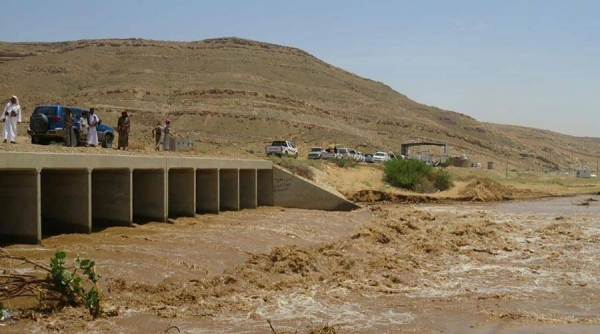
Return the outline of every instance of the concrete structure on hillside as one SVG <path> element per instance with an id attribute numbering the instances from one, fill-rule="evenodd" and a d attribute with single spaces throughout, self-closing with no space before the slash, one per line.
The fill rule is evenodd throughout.
<path id="1" fill-rule="evenodd" d="M 89 233 L 98 228 L 109 226 L 131 226 L 133 222 L 155 221 L 165 222 L 170 218 L 231 210 L 253 209 L 259 206 L 278 206 L 326 210 L 350 210 L 358 207 L 352 203 L 293 175 L 273 167 L 272 161 L 262 160 L 236 160 L 172 157 L 155 157 L 71 154 L 1 153 L 0 161 L 0 239 L 10 242 L 40 242 L 43 236 L 64 233 Z"/>
<path id="2" fill-rule="evenodd" d="M 425 142 L 413 142 L 409 143 L 405 143 L 401 144 L 401 156 L 413 160 L 418 160 L 430 165 L 446 164 L 448 160 L 450 147 L 447 143 Z M 440 157 L 440 161 L 434 161 L 430 154 L 429 150 L 424 150 L 419 153 L 408 154 L 411 147 L 417 147 L 419 146 L 438 146 L 443 147 L 443 152 Z"/>
<path id="3" fill-rule="evenodd" d="M 590 178 L 592 177 L 592 173 L 591 170 L 587 169 L 580 169 L 576 171 L 576 177 L 579 178 Z"/>

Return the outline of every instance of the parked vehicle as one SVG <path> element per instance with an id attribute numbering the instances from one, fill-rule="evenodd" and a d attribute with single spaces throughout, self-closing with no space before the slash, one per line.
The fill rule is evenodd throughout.
<path id="1" fill-rule="evenodd" d="M 336 151 L 332 148 L 328 148 L 324 150 L 321 155 L 321 159 L 337 159 L 341 158 L 340 154 L 335 152 Z"/>
<path id="2" fill-rule="evenodd" d="M 64 141 L 66 135 L 63 128 L 63 118 L 66 110 L 71 110 L 74 120 L 73 124 L 76 136 L 79 137 L 79 133 L 80 119 L 84 111 L 90 111 L 81 108 L 57 105 L 38 105 L 34 110 L 31 116 L 27 132 L 31 137 L 32 144 L 39 144 L 46 145 L 53 141 Z M 111 148 L 114 137 L 114 129 L 107 125 L 100 123 L 97 127 L 99 141 L 104 148 Z"/>
<path id="3" fill-rule="evenodd" d="M 365 161 L 365 157 L 363 153 L 359 151 L 355 151 L 354 160 L 358 162 L 363 162 Z"/>
<path id="4" fill-rule="evenodd" d="M 322 154 L 323 152 L 323 148 L 321 147 L 312 147 L 309 153 L 307 158 L 310 159 L 321 159 Z"/>
<path id="5" fill-rule="evenodd" d="M 370 154 L 365 154 L 365 162 L 368 163 L 373 163 L 375 162 L 374 157 L 374 155 L 369 153 Z"/>
<path id="6" fill-rule="evenodd" d="M 373 157 L 374 162 L 383 162 L 391 160 L 388 154 L 389 153 L 384 152 L 376 152 L 374 156 Z"/>
<path id="7" fill-rule="evenodd" d="M 284 156 L 287 157 L 292 157 L 297 158 L 299 154 L 298 149 L 294 146 L 292 142 L 288 141 L 273 141 L 272 144 L 265 147 L 265 152 L 267 156 L 272 155 L 276 155 L 280 157 Z"/>
<path id="8" fill-rule="evenodd" d="M 350 149 L 346 148 L 338 148 L 338 153 L 342 159 L 354 159 L 354 154 L 350 152 Z"/>

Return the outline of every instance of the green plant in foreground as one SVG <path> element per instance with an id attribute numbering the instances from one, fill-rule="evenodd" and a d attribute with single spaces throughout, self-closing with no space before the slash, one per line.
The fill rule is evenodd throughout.
<path id="1" fill-rule="evenodd" d="M 448 189 L 453 185 L 450 179 L 450 174 L 444 170 L 440 169 L 436 169 L 420 161 L 414 160 L 408 160 L 394 159 L 384 163 L 384 180 L 393 186 L 410 190 L 424 192 L 433 192 L 439 190 L 444 190 Z"/>
<path id="2" fill-rule="evenodd" d="M 48 279 L 54 287 L 56 291 L 66 297 L 66 301 L 77 304 L 83 303 L 90 312 L 92 316 L 96 317 L 102 313 L 102 309 L 100 304 L 101 300 L 98 285 L 97 283 L 101 276 L 95 272 L 95 262 L 88 259 L 83 259 L 77 256 L 75 267 L 71 272 L 66 266 L 66 260 L 67 256 L 65 251 L 57 250 L 50 261 L 50 272 L 48 275 Z M 83 278 L 78 275 L 78 271 L 82 271 L 84 276 L 87 280 L 85 285 L 92 285 L 87 291 L 83 284 Z"/>

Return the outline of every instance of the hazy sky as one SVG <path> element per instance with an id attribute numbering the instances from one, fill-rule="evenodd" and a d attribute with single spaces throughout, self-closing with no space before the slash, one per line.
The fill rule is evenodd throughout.
<path id="1" fill-rule="evenodd" d="M 600 137 L 600 1 L 508 0 L 381 1 L 325 0 L 316 1 L 258 0 L 222 1 L 180 0 L 2 0 L 4 14 L 0 24 L 0 41 L 57 41 L 104 38 L 137 38 L 184 41 L 234 36 L 300 48 L 327 62 L 365 77 L 382 82 L 416 101 L 469 115 L 481 121 L 529 126 L 574 135 Z"/>

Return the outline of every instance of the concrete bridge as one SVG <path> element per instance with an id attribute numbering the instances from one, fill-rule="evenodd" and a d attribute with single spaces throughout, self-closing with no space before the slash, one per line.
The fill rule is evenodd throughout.
<path id="1" fill-rule="evenodd" d="M 216 214 L 221 211 L 251 209 L 261 206 L 276 206 L 326 210 L 353 210 L 356 205 L 311 183 L 276 167 L 269 160 L 234 160 L 199 158 L 70 154 L 14 153 L 0 153 L 0 238 L 3 242 L 14 243 L 18 242 L 39 243 L 45 236 L 66 233 L 90 233 L 96 229 L 111 226 L 131 226 L 133 222 L 166 221 L 170 218 L 209 213 Z"/>

